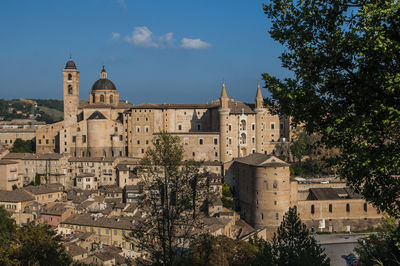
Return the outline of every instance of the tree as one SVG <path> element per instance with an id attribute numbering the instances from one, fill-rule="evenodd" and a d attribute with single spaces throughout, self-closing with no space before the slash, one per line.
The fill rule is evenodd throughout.
<path id="1" fill-rule="evenodd" d="M 341 1 L 288 1 L 272 0 L 263 6 L 265 13 L 272 23 L 269 33 L 271 37 L 283 45 L 285 49 L 280 58 L 283 66 L 293 73 L 292 77 L 281 80 L 266 73 L 262 75 L 266 86 L 272 94 L 266 101 L 272 113 L 291 116 L 293 124 L 302 124 L 308 134 L 317 133 L 321 135 L 321 142 L 329 148 L 336 147 L 340 153 L 332 162 L 341 177 L 345 178 L 352 189 L 361 194 L 381 210 L 397 217 L 400 216 L 400 179 L 396 176 L 400 174 L 400 90 L 399 74 L 400 66 L 400 37 L 398 30 L 400 23 L 400 2 L 394 1 L 349 0 Z"/>
<path id="2" fill-rule="evenodd" d="M 192 161 L 183 161 L 183 147 L 179 138 L 162 131 L 152 140 L 153 147 L 148 149 L 145 157 L 140 163 L 138 173 L 143 193 L 140 202 L 140 209 L 143 214 L 140 222 L 136 224 L 129 240 L 145 251 L 154 264 L 171 265 L 177 260 L 181 254 L 188 246 L 189 240 L 195 236 L 195 230 L 201 227 L 198 211 L 203 203 L 209 202 L 207 174 L 200 167 L 200 163 Z"/>
<path id="3" fill-rule="evenodd" d="M 34 153 L 35 151 L 34 143 L 30 140 L 25 140 L 25 141 L 19 138 L 17 138 L 14 142 L 12 147 L 10 150 L 10 152 L 19 153 Z"/>
<path id="4" fill-rule="evenodd" d="M 18 264 L 23 265 L 69 265 L 72 263 L 72 259 L 66 252 L 64 247 L 61 242 L 61 236 L 56 234 L 48 225 L 40 225 L 36 226 L 30 223 L 27 225 L 19 228 L 14 235 L 13 244 L 13 249 L 10 256 L 13 260 L 18 262 Z"/>
<path id="5" fill-rule="evenodd" d="M 11 215 L 5 210 L 3 206 L 0 206 L 0 265 L 7 265 L 11 264 L 11 262 L 9 258 L 10 250 L 11 250 L 13 237 L 12 236 L 16 229 L 16 225 L 15 227 L 14 221 L 11 217 Z"/>
<path id="6" fill-rule="evenodd" d="M 191 243 L 188 262 L 189 261 L 188 265 L 208 265 L 212 266 L 247 265 L 253 265 L 252 263 L 255 259 L 257 255 L 257 248 L 249 243 L 241 240 L 236 241 L 225 236 L 201 235 Z"/>
<path id="7" fill-rule="evenodd" d="M 250 238 L 249 243 L 256 247 L 257 249 L 257 254 L 255 260 L 254 260 L 252 265 L 258 266 L 270 266 L 274 265 L 273 258 L 273 251 L 271 243 L 255 236 L 255 237 Z"/>
<path id="8" fill-rule="evenodd" d="M 300 162 L 304 155 L 307 155 L 309 151 L 308 152 L 307 139 L 307 135 L 304 133 L 300 133 L 297 137 L 297 139 L 293 141 L 293 142 L 290 147 L 290 149 L 292 153 L 298 160 Z"/>
<path id="9" fill-rule="evenodd" d="M 355 250 L 359 255 L 359 265 L 385 265 L 389 266 L 394 265 L 400 265 L 400 226 L 392 217 L 388 217 L 383 219 L 382 226 L 378 233 L 379 234 L 373 234 L 363 239 L 359 240 Z"/>
<path id="10" fill-rule="evenodd" d="M 308 266 L 317 266 L 330 265 L 330 259 L 323 253 L 324 249 L 320 247 L 312 235 L 310 235 L 309 231 L 304 223 L 302 223 L 297 213 L 297 207 L 291 207 L 284 217 L 282 222 L 277 231 L 278 232 L 274 234 L 272 243 L 273 247 L 273 256 L 275 265 Z"/>

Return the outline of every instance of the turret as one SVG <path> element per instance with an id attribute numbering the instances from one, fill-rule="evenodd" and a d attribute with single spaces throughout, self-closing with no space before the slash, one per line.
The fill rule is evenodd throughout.
<path id="1" fill-rule="evenodd" d="M 227 123 L 230 111 L 229 106 L 229 99 L 226 92 L 225 83 L 223 83 L 222 88 L 220 99 L 219 120 L 220 142 L 220 159 L 222 162 L 226 162 L 230 160 L 230 159 L 227 148 L 227 137 L 228 125 Z"/>
<path id="2" fill-rule="evenodd" d="M 229 98 L 228 98 L 225 86 L 225 82 L 223 82 L 221 94 L 220 99 L 220 103 L 221 109 L 228 109 L 228 106 Z"/>
<path id="3" fill-rule="evenodd" d="M 260 86 L 258 83 L 257 91 L 255 99 L 255 108 L 258 109 L 262 108 L 264 107 L 263 103 L 264 99 L 263 99 L 260 87 Z"/>

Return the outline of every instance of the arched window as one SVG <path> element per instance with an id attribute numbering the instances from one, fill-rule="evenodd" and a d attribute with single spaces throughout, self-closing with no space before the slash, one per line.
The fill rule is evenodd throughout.
<path id="1" fill-rule="evenodd" d="M 240 130 L 246 130 L 246 121 L 245 120 L 241 120 L 240 125 Z"/>
<path id="2" fill-rule="evenodd" d="M 71 94 L 72 94 L 72 85 L 68 85 L 68 93 Z"/>
<path id="3" fill-rule="evenodd" d="M 113 103 L 113 95 L 110 95 L 110 103 Z"/>
<path id="4" fill-rule="evenodd" d="M 246 134 L 244 133 L 243 132 L 240 136 L 240 144 L 246 144 Z"/>
<path id="5" fill-rule="evenodd" d="M 71 81 L 72 79 L 72 74 L 68 74 L 68 80 Z"/>
<path id="6" fill-rule="evenodd" d="M 100 95 L 100 102 L 104 102 L 104 95 Z"/>

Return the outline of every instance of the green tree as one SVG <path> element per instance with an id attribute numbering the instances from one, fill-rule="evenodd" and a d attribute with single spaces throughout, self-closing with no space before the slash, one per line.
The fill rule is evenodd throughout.
<path id="1" fill-rule="evenodd" d="M 274 236 L 272 241 L 273 249 L 274 263 L 281 266 L 285 265 L 296 266 L 319 266 L 330 265 L 330 259 L 323 253 L 324 251 L 316 241 L 298 215 L 296 207 L 291 207 L 284 217 L 282 222 Z"/>
<path id="2" fill-rule="evenodd" d="M 299 133 L 297 137 L 293 142 L 290 147 L 290 149 L 293 155 L 297 158 L 300 163 L 302 159 L 302 158 L 309 153 L 307 142 L 307 135 L 304 133 Z"/>
<path id="3" fill-rule="evenodd" d="M 36 186 L 41 184 L 41 175 L 40 175 L 37 173 L 36 172 L 34 185 Z"/>
<path id="4" fill-rule="evenodd" d="M 148 149 L 145 157 L 140 163 L 138 173 L 143 193 L 140 202 L 140 208 L 143 214 L 140 223 L 136 223 L 132 234 L 128 239 L 149 254 L 149 258 L 155 265 L 171 265 L 180 259 L 180 253 L 188 247 L 189 241 L 194 235 L 194 229 L 200 228 L 201 224 L 198 218 L 198 212 L 201 206 L 209 199 L 207 174 L 200 167 L 200 162 L 191 161 L 183 161 L 183 147 L 179 138 L 162 131 L 152 140 L 153 147 Z"/>
<path id="5" fill-rule="evenodd" d="M 12 147 L 10 150 L 10 152 L 19 153 L 33 153 L 35 152 L 35 148 L 34 143 L 30 140 L 25 140 L 25 141 L 19 138 L 17 138 L 14 142 Z"/>
<path id="6" fill-rule="evenodd" d="M 13 219 L 12 219 L 10 213 L 5 210 L 3 206 L 0 206 L 0 265 L 10 265 L 11 263 L 9 256 L 11 249 L 12 245 L 13 235 L 15 233 L 16 227 Z"/>
<path id="7" fill-rule="evenodd" d="M 256 236 L 250 239 L 249 242 L 251 244 L 257 248 L 257 253 L 252 265 L 259 266 L 270 266 L 274 265 L 273 258 L 273 252 L 271 243 Z"/>
<path id="8" fill-rule="evenodd" d="M 388 217 L 383 219 L 382 226 L 378 233 L 379 234 L 372 234 L 365 238 L 358 241 L 358 244 L 355 250 L 359 255 L 359 265 L 383 265 L 392 266 L 400 264 L 400 226 L 392 217 Z"/>
<path id="9" fill-rule="evenodd" d="M 280 58 L 284 67 L 294 74 L 289 78 L 279 79 L 268 74 L 263 74 L 266 88 L 271 92 L 271 96 L 266 100 L 272 112 L 290 116 L 294 124 L 303 124 L 308 134 L 317 133 L 321 136 L 321 142 L 328 148 L 337 147 L 340 154 L 332 162 L 341 177 L 346 178 L 349 185 L 381 210 L 395 216 L 400 216 L 400 179 L 396 176 L 400 174 L 400 56 L 400 36 L 398 32 L 400 25 L 400 1 L 345 0 L 341 1 L 311 1 L 270 0 L 263 8 L 272 25 L 269 31 L 270 36 L 286 48 Z"/>
<path id="10" fill-rule="evenodd" d="M 61 236 L 56 234 L 48 225 L 40 225 L 36 226 L 32 224 L 28 224 L 28 225 L 18 228 L 13 237 L 13 249 L 11 253 L 10 258 L 18 265 L 69 265 L 72 263 L 72 259 L 66 252 L 64 247 L 61 242 Z"/>
<path id="11" fill-rule="evenodd" d="M 222 195 L 225 197 L 232 197 L 232 194 L 229 186 L 225 183 L 222 186 Z"/>
<path id="12" fill-rule="evenodd" d="M 257 248 L 248 242 L 238 240 L 236 241 L 225 236 L 200 235 L 198 238 L 192 241 L 189 254 L 188 265 L 208 265 L 213 266 L 246 265 L 253 265 L 252 263 L 255 259 L 257 255 Z"/>

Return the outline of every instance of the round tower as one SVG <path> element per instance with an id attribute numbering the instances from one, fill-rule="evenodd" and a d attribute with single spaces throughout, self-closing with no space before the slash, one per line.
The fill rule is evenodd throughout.
<path id="1" fill-rule="evenodd" d="M 227 143 L 228 143 L 227 139 L 228 119 L 230 111 L 228 104 L 229 104 L 229 99 L 226 92 L 225 83 L 223 83 L 222 88 L 221 95 L 219 101 L 220 101 L 219 116 L 219 121 L 220 143 L 220 160 L 224 163 L 228 161 L 230 159 L 227 148 Z"/>
<path id="2" fill-rule="evenodd" d="M 262 119 L 266 112 L 266 110 L 263 103 L 264 100 L 261 91 L 260 86 L 258 83 L 257 91 L 255 99 L 255 107 L 254 111 L 256 112 L 255 118 L 256 124 L 256 132 L 255 136 L 256 140 L 256 152 L 260 153 L 264 153 L 263 148 L 263 140 L 262 135 L 264 134 L 265 128 L 264 129 L 263 128 L 263 119 Z M 264 130 L 263 132 L 262 129 Z"/>

